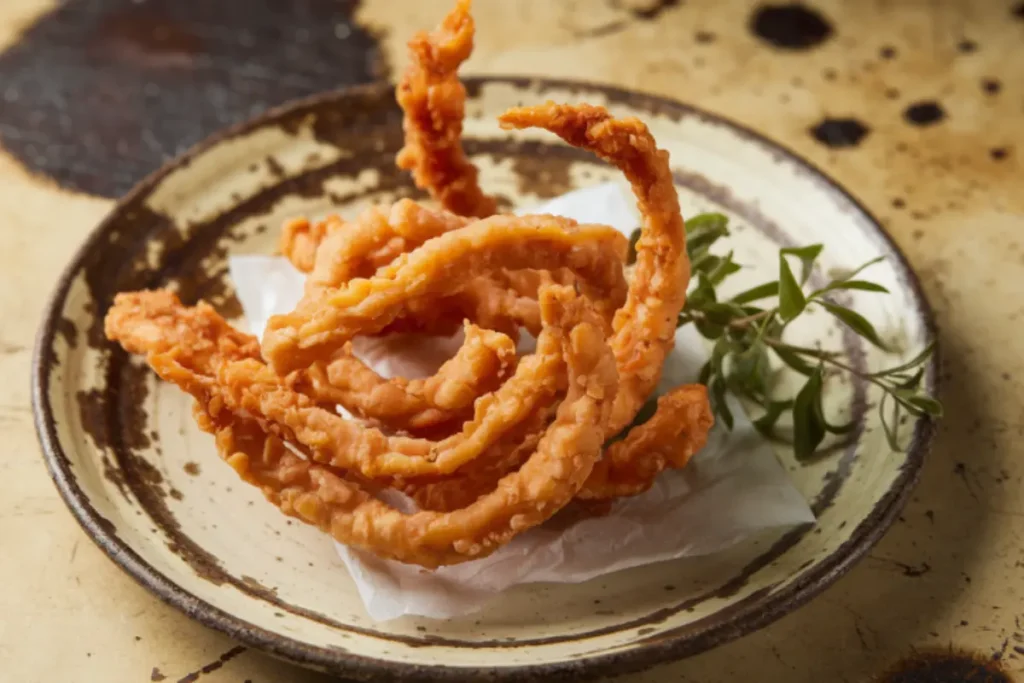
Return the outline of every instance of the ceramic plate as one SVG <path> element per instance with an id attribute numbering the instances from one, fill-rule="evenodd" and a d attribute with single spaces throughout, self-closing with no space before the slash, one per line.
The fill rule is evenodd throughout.
<path id="1" fill-rule="evenodd" d="M 798 465 L 786 450 L 778 454 L 819 519 L 815 526 L 755 538 L 715 555 L 629 570 L 577 585 L 532 585 L 511 590 L 473 617 L 444 621 L 409 618 L 378 624 L 369 619 L 328 538 L 280 514 L 217 458 L 211 439 L 193 426 L 189 399 L 104 340 L 101 319 L 118 291 L 172 285 L 187 303 L 204 297 L 231 317 L 240 312 L 227 276 L 227 253 L 272 253 L 283 219 L 337 210 L 347 216 L 367 205 L 418 194 L 392 161 L 402 141 L 401 116 L 390 90 L 382 86 L 324 95 L 295 103 L 212 138 L 145 181 L 117 205 L 63 273 L 38 339 L 33 394 L 37 426 L 51 474 L 66 502 L 90 535 L 121 567 L 165 601 L 244 642 L 309 666 L 360 679 L 378 676 L 448 680 L 573 678 L 633 670 L 696 653 L 761 627 L 805 602 L 847 570 L 891 524 L 918 474 L 931 432 L 928 422 L 906 424 L 909 452 L 890 452 L 873 408 L 879 397 L 861 382 L 834 385 L 828 409 L 859 420 L 855 438 L 811 465 Z M 615 171 L 539 130 L 511 136 L 497 127 L 494 117 L 509 106 L 551 99 L 605 104 L 617 115 L 635 115 L 648 123 L 661 146 L 669 150 L 685 215 L 712 209 L 730 215 L 737 260 L 750 266 L 740 279 L 775 279 L 779 246 L 824 242 L 821 278 L 832 268 L 850 268 L 878 255 L 887 256 L 871 275 L 894 292 L 887 298 L 864 293 L 850 302 L 912 355 L 932 337 L 930 313 L 907 262 L 873 218 L 843 189 L 788 151 L 732 123 L 672 101 L 588 84 L 509 78 L 469 80 L 465 145 L 482 170 L 482 183 L 510 206 L 528 204 L 579 187 L 619 177 Z M 796 331 L 798 341 L 843 347 L 859 369 L 893 363 L 826 319 L 813 317 Z M 934 390 L 934 364 L 925 381 Z"/>

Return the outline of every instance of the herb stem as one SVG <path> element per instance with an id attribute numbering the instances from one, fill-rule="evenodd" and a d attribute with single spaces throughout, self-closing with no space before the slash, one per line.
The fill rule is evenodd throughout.
<path id="1" fill-rule="evenodd" d="M 819 360 L 867 381 L 881 388 L 889 394 L 892 389 L 878 378 L 873 376 L 869 373 L 862 372 L 849 365 L 838 360 L 834 353 L 803 347 L 792 346 L 774 338 L 764 338 L 764 343 L 774 348 L 780 347 L 792 352 Z"/>
<path id="2" fill-rule="evenodd" d="M 794 346 L 772 337 L 763 336 L 763 325 L 758 337 L 767 345 L 774 348 L 781 348 L 805 356 L 819 360 L 867 381 L 881 388 L 890 393 L 890 387 L 869 373 L 862 372 L 836 358 L 837 353 L 824 351 L 806 347 Z M 730 320 L 726 325 L 731 328 L 742 330 L 747 329 L 751 324 L 774 315 L 778 312 L 777 308 L 769 309 L 741 318 Z M 687 313 L 692 320 L 707 320 L 707 316 L 702 311 L 694 310 Z"/>

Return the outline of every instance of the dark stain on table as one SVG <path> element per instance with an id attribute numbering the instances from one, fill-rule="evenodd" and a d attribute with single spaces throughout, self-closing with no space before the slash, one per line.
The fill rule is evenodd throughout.
<path id="1" fill-rule="evenodd" d="M 970 53 L 974 52 L 978 49 L 978 45 L 975 41 L 968 39 L 963 39 L 958 43 L 957 48 L 960 52 L 965 53 Z"/>
<path id="2" fill-rule="evenodd" d="M 990 150 L 990 155 L 993 160 L 997 161 L 1001 161 L 1007 158 L 1009 154 L 1009 149 L 1006 147 L 997 147 Z"/>
<path id="3" fill-rule="evenodd" d="M 810 133 L 817 141 L 829 147 L 835 148 L 856 147 L 869 134 L 870 128 L 859 120 L 852 118 L 826 118 L 811 128 Z"/>
<path id="4" fill-rule="evenodd" d="M 236 646 L 224 653 L 214 661 L 184 676 L 178 680 L 178 683 L 193 683 L 203 676 L 222 668 L 228 662 L 247 651 L 247 648 L 240 646 Z"/>
<path id="5" fill-rule="evenodd" d="M 823 43 L 833 35 L 833 26 L 817 9 L 798 3 L 781 5 L 763 5 L 757 8 L 751 17 L 749 27 L 753 34 L 774 47 L 786 50 L 807 50 Z"/>
<path id="6" fill-rule="evenodd" d="M 932 652 L 918 652 L 900 661 L 890 670 L 876 679 L 877 683 L 1012 683 L 1012 679 L 999 667 L 998 658 L 981 656 L 965 652 L 947 650 Z"/>
<path id="7" fill-rule="evenodd" d="M 913 103 L 907 107 L 904 112 L 904 118 L 908 123 L 918 126 L 927 126 L 936 124 L 943 120 L 946 115 L 945 111 L 937 101 L 930 100 Z"/>
<path id="8" fill-rule="evenodd" d="M 982 88 L 985 93 L 991 95 L 995 95 L 999 93 L 1002 87 L 1001 83 L 998 79 L 990 78 L 986 78 L 982 80 Z"/>
<path id="9" fill-rule="evenodd" d="M 376 80 L 387 75 L 376 36 L 352 20 L 358 0 L 253 0 L 243 3 L 166 0 L 67 0 L 25 30 L 18 41 L 0 55 L 0 144 L 31 171 L 53 179 L 69 189 L 102 196 L 119 196 L 152 170 L 211 133 L 291 99 L 324 90 Z"/>

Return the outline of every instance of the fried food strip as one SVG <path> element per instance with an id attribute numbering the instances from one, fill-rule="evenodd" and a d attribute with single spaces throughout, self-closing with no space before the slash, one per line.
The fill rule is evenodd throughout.
<path id="1" fill-rule="evenodd" d="M 586 322 L 586 308 L 579 305 L 568 289 L 546 289 L 541 308 L 562 307 L 564 311 L 551 315 L 566 324 L 557 328 L 569 378 L 569 392 L 534 453 L 518 471 L 503 478 L 494 490 L 464 508 L 443 513 L 428 511 L 405 514 L 376 499 L 358 484 L 289 452 L 276 437 L 265 435 L 257 426 L 224 414 L 214 401 L 200 402 L 200 425 L 215 434 L 222 457 L 246 480 L 260 486 L 269 499 L 287 514 L 303 520 L 332 535 L 339 542 L 369 551 L 379 556 L 431 568 L 485 557 L 525 530 L 542 523 L 570 502 L 597 460 L 614 398 L 617 379 L 613 355 L 604 340 L 601 321 Z"/>
<path id="2" fill-rule="evenodd" d="M 400 377 L 385 379 L 352 354 L 349 344 L 327 365 L 315 364 L 306 370 L 305 376 L 314 395 L 343 406 L 352 413 L 381 422 L 394 428 L 417 431 L 470 416 L 466 412 L 479 396 L 495 390 L 516 365 L 516 344 L 506 335 L 465 322 L 465 339 L 456 356 L 445 362 L 435 375 L 425 379 L 408 380 Z"/>
<path id="3" fill-rule="evenodd" d="M 364 212 L 351 224 L 325 238 L 319 247 L 314 265 L 307 280 L 304 303 L 314 301 L 325 293 L 343 286 L 355 277 L 368 277 L 403 254 L 411 251 L 433 238 L 466 226 L 473 221 L 442 210 L 432 210 L 404 198 L 389 208 L 373 207 Z M 412 303 L 398 329 L 449 335 L 468 318 L 481 326 L 515 336 L 522 325 L 535 335 L 540 331 L 540 318 L 536 300 L 540 280 L 528 271 L 503 276 L 498 281 L 489 274 L 465 281 L 461 290 L 444 298 Z M 519 286 L 511 289 L 507 283 L 511 279 Z M 395 324 L 387 330 L 394 331 Z"/>
<path id="4" fill-rule="evenodd" d="M 287 221 L 284 225 L 279 240 L 279 250 L 299 271 L 306 272 L 311 271 L 315 262 L 317 249 L 328 235 L 344 227 L 344 222 L 336 215 L 331 215 L 324 219 L 313 223 L 304 218 L 298 218 Z"/>
<path id="5" fill-rule="evenodd" d="M 513 446 L 474 460 L 448 477 L 416 480 L 399 484 L 399 488 L 413 499 L 420 509 L 446 512 L 466 507 L 495 488 L 501 478 L 520 467 L 536 449 L 541 437 L 554 418 L 558 405 L 553 395 L 524 422 L 505 437 Z"/>
<path id="6" fill-rule="evenodd" d="M 448 422 L 471 408 L 476 397 L 494 389 L 515 365 L 515 344 L 505 335 L 466 324 L 466 344 L 432 376 L 423 380 L 383 380 L 351 355 L 342 355 L 325 364 L 316 364 L 289 379 L 291 386 L 308 394 L 316 404 L 328 407 L 338 404 L 359 415 L 375 417 L 383 422 L 418 429 Z M 181 355 L 178 361 L 196 372 L 210 375 L 212 368 L 229 361 L 261 358 L 257 338 L 234 329 L 203 301 L 193 308 L 184 307 L 174 293 L 164 290 L 118 295 L 105 321 L 107 337 L 120 342 L 128 352 L 139 354 L 163 353 L 179 348 L 187 348 L 189 356 Z"/>
<path id="7" fill-rule="evenodd" d="M 466 92 L 457 75 L 458 68 L 469 56 L 473 50 L 474 23 L 470 14 L 471 0 L 458 0 L 457 5 L 433 33 L 419 32 L 409 43 L 410 62 L 397 87 L 396 97 L 404 113 L 405 146 L 397 155 L 396 162 L 399 168 L 412 171 L 416 186 L 426 190 L 448 210 L 460 216 L 488 217 L 496 212 L 496 201 L 481 190 L 478 183 L 478 170 L 465 155 L 461 142 Z"/>
<path id="8" fill-rule="evenodd" d="M 622 262 L 625 239 L 619 232 L 604 226 L 576 226 L 562 219 L 546 216 L 515 217 L 494 216 L 437 237 L 378 272 L 373 279 L 353 279 L 340 289 L 323 295 L 314 306 L 299 306 L 294 312 L 269 319 L 262 346 L 263 355 L 276 373 L 283 374 L 303 368 L 332 353 L 356 334 L 374 334 L 407 311 L 411 301 L 425 301 L 460 290 L 466 280 L 502 267 L 520 268 L 569 269 L 577 276 L 581 291 L 599 308 L 617 300 L 624 285 Z"/>
<path id="9" fill-rule="evenodd" d="M 384 434 L 380 431 L 343 418 L 290 386 L 295 378 L 281 378 L 256 358 L 223 355 L 208 350 L 219 342 L 202 336 L 208 332 L 220 330 L 227 325 L 208 305 L 149 318 L 150 326 L 139 336 L 132 311 L 154 309 L 145 299 L 174 297 L 166 292 L 144 292 L 119 296 L 107 319 L 106 334 L 134 352 L 147 354 L 147 361 L 162 379 L 174 383 L 201 401 L 217 400 L 219 406 L 241 417 L 255 420 L 266 430 L 308 448 L 317 461 L 372 477 L 447 475 L 492 448 L 500 459 L 503 448 L 515 447 L 501 439 L 565 385 L 558 334 L 565 321 L 550 316 L 537 344 L 537 351 L 519 362 L 515 374 L 496 391 L 476 399 L 473 419 L 465 424 L 461 432 L 439 442 Z M 545 290 L 549 302 L 566 298 L 569 288 L 552 287 Z M 542 315 L 565 315 L 564 308 L 550 302 L 545 310 L 542 293 Z M 194 329 L 186 322 L 199 320 Z"/>
<path id="10" fill-rule="evenodd" d="M 582 499 L 590 500 L 609 499 L 638 495 L 648 490 L 658 475 L 668 467 L 679 469 L 685 466 L 694 453 L 704 447 L 713 419 L 705 385 L 694 384 L 680 386 L 659 397 L 656 412 L 649 420 L 632 428 L 623 439 L 608 446 L 577 496 Z"/>
<path id="11" fill-rule="evenodd" d="M 166 289 L 118 294 L 104 321 L 106 338 L 119 343 L 129 353 L 146 356 L 184 349 L 189 356 L 181 356 L 191 367 L 204 368 L 229 360 L 260 359 L 260 352 L 257 338 L 234 328 L 204 301 L 191 308 L 183 306 L 178 296 Z"/>
<path id="12" fill-rule="evenodd" d="M 677 317 L 684 304 L 690 276 L 690 266 L 685 247 L 685 229 L 668 159 L 668 153 L 659 149 L 645 124 L 635 118 L 615 119 L 602 107 L 587 105 L 562 105 L 550 102 L 537 106 L 513 108 L 498 118 L 504 129 L 544 128 L 574 146 L 588 150 L 619 168 L 631 183 L 643 221 L 640 238 L 636 246 L 636 261 L 625 305 L 615 313 L 612 344 L 617 360 L 621 383 L 608 437 L 612 436 L 628 425 L 657 384 L 665 358 L 673 348 Z"/>
<path id="13" fill-rule="evenodd" d="M 650 489 L 658 475 L 666 468 L 682 469 L 697 451 L 704 447 L 713 419 L 705 385 L 694 384 L 677 387 L 659 398 L 657 411 L 648 421 L 632 428 L 623 439 L 609 445 L 576 497 L 589 503 L 638 495 Z M 403 489 L 424 509 L 447 511 L 466 506 L 493 488 L 501 477 L 520 466 L 536 445 L 536 431 L 543 431 L 544 411 L 539 411 L 530 423 L 524 425 L 525 430 L 535 430 L 526 434 L 519 447 L 508 452 L 508 456 L 502 460 L 480 459 L 450 478 L 424 484 L 412 484 Z"/>
<path id="14" fill-rule="evenodd" d="M 359 416 L 372 418 L 394 428 L 417 431 L 468 417 L 466 411 L 475 397 L 494 389 L 512 366 L 515 345 L 509 337 L 474 326 L 468 329 L 467 345 L 445 369 L 440 386 L 448 394 L 433 390 L 433 379 L 413 382 L 398 378 L 385 380 L 352 355 L 347 346 L 335 354 L 326 372 L 317 363 L 309 367 L 306 375 L 318 395 L 327 396 Z M 425 209 L 406 199 L 389 208 L 373 207 L 340 230 L 306 230 L 309 237 L 326 236 L 324 243 L 318 247 L 315 266 L 307 282 L 306 295 L 301 305 L 315 307 L 320 297 L 357 276 L 372 272 L 390 263 L 398 255 L 417 247 L 432 238 L 464 226 L 471 221 L 443 211 Z M 410 314 L 426 328 L 437 332 L 438 323 L 421 323 L 428 316 L 447 317 L 453 322 L 471 318 L 486 327 L 517 332 L 520 324 L 538 335 L 541 323 L 536 299 L 538 287 L 555 281 L 542 272 L 524 271 L 502 276 L 500 285 L 486 275 L 475 278 L 454 297 L 463 301 L 455 311 L 434 299 L 418 301 Z M 624 279 L 617 293 L 620 300 L 625 298 Z"/>
<path id="15" fill-rule="evenodd" d="M 384 379 L 353 355 L 348 345 L 337 353 L 328 366 L 314 365 L 307 370 L 309 385 L 319 396 L 327 397 L 360 417 L 370 418 L 396 429 L 417 431 L 464 419 L 476 396 L 495 389 L 514 365 L 515 345 L 513 338 L 473 325 L 466 325 L 466 346 L 438 375 L 427 380 Z M 304 300 L 308 302 L 355 277 L 367 276 L 430 238 L 464 225 L 469 221 L 442 211 L 427 214 L 411 200 L 402 200 L 391 207 L 370 207 L 353 222 L 345 225 L 335 215 L 314 224 L 302 219 L 287 222 L 282 235 L 281 250 L 298 269 L 309 272 Z M 463 306 L 428 301 L 410 316 L 412 322 L 401 327 L 406 331 L 450 334 L 468 317 L 476 317 Z M 518 323 L 504 314 L 515 315 L 525 307 L 534 329 L 539 331 L 540 321 L 535 299 L 519 305 L 502 289 L 499 311 L 480 317 L 486 327 L 518 333 Z M 488 297 L 498 290 L 492 283 L 472 290 L 475 296 Z M 479 307 L 490 306 L 486 297 Z"/>

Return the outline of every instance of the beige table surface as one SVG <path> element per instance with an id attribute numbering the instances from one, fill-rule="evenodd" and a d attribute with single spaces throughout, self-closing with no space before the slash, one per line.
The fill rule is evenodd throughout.
<path id="1" fill-rule="evenodd" d="M 1024 284 L 1024 8 L 1013 1 L 811 0 L 832 29 L 821 43 L 798 51 L 774 47 L 749 29 L 756 5 L 741 0 L 665 2 L 632 0 L 477 0 L 478 48 L 468 71 L 581 77 L 671 96 L 729 116 L 789 146 L 830 173 L 881 218 L 916 267 L 937 313 L 946 363 L 944 396 L 948 414 L 914 495 L 898 523 L 855 569 L 810 604 L 762 631 L 692 659 L 628 679 L 639 681 L 866 681 L 921 650 L 957 648 L 1000 663 L 1011 676 L 1024 670 L 1024 486 L 1024 391 L 1024 341 L 1020 292 Z M 60 268 L 125 187 L 196 131 L 186 128 L 180 141 L 167 120 L 151 122 L 162 136 L 157 156 L 104 147 L 87 135 L 105 120 L 101 104 L 121 116 L 134 93 L 104 70 L 103 51 L 112 45 L 167 92 L 188 69 L 233 88 L 231 69 L 211 70 L 202 53 L 239 38 L 232 29 L 277 11 L 279 24 L 293 11 L 336 15 L 339 41 L 355 32 L 382 75 L 404 63 L 403 42 L 413 28 L 431 25 L 448 7 L 444 0 L 365 0 L 359 8 L 341 0 L 235 2 L 235 16 L 180 9 L 206 0 L 67 0 L 55 15 L 52 0 L 0 0 L 0 417 L 0 681 L 327 681 L 238 645 L 159 602 L 114 566 L 77 526 L 48 479 L 33 430 L 29 396 L 31 344 L 42 308 Z M 856 145 L 826 147 L 808 131 L 827 117 L 859 121 L 868 131 Z M 322 87 L 348 63 L 323 63 L 323 51 L 309 50 L 308 76 L 283 96 Z M 237 104 L 200 124 L 204 135 L 248 104 Z M 904 113 L 920 101 L 939 105 L 912 110 L 939 120 L 914 126 Z M 135 18 L 148 4 L 163 12 Z M 798 36 L 816 37 L 813 21 Z"/>

